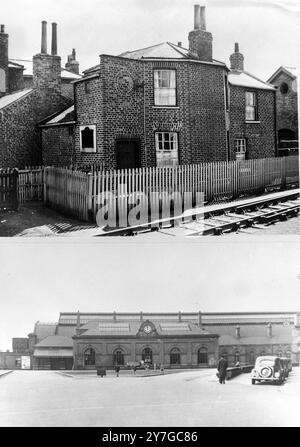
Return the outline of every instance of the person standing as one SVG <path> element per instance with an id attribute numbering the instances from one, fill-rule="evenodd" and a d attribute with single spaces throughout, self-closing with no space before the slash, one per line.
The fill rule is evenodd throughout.
<path id="1" fill-rule="evenodd" d="M 225 384 L 226 374 L 226 373 L 228 366 L 228 362 L 222 355 L 218 363 L 217 367 L 219 375 L 219 383 L 221 384 Z"/>
<path id="2" fill-rule="evenodd" d="M 119 377 L 120 367 L 118 366 L 115 367 L 116 377 Z"/>

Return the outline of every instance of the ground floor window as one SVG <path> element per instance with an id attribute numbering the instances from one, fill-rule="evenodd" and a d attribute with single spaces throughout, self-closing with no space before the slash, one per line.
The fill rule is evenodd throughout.
<path id="1" fill-rule="evenodd" d="M 208 364 L 208 353 L 206 348 L 200 348 L 198 351 L 198 364 Z"/>
<path id="2" fill-rule="evenodd" d="M 96 152 L 96 125 L 88 125 L 84 126 L 80 126 L 80 148 L 81 152 Z"/>
<path id="3" fill-rule="evenodd" d="M 238 160 L 242 159 L 243 161 L 246 157 L 246 139 L 242 138 L 238 139 L 235 139 L 235 147 L 236 159 Z"/>
<path id="4" fill-rule="evenodd" d="M 84 364 L 87 365 L 95 365 L 95 350 L 92 348 L 88 348 L 84 353 Z"/>
<path id="5" fill-rule="evenodd" d="M 155 143 L 157 162 L 157 166 L 172 166 L 178 164 L 178 134 L 175 132 L 155 132 Z"/>
<path id="6" fill-rule="evenodd" d="M 173 348 L 170 353 L 170 364 L 173 365 L 179 365 L 181 362 L 180 354 L 180 350 L 177 348 Z"/>
<path id="7" fill-rule="evenodd" d="M 116 350 L 114 353 L 114 357 L 113 361 L 114 365 L 116 365 L 120 366 L 124 365 L 124 353 L 120 350 Z"/>
<path id="8" fill-rule="evenodd" d="M 254 364 L 255 362 L 255 358 L 254 351 L 250 351 L 249 356 L 249 362 L 250 364 Z"/>

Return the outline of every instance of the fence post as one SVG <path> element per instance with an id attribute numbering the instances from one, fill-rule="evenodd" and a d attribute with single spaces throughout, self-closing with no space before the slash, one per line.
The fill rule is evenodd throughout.
<path id="1" fill-rule="evenodd" d="M 43 196 L 44 200 L 44 203 L 46 206 L 47 202 L 47 169 L 45 166 L 44 171 L 44 189 L 43 193 L 44 197 Z"/>
<path id="2" fill-rule="evenodd" d="M 287 189 L 286 188 L 287 178 L 287 169 L 286 157 L 282 157 L 281 160 L 281 185 L 280 189 L 283 190 Z"/>
<path id="3" fill-rule="evenodd" d="M 91 220 L 93 219 L 93 178 L 95 181 L 93 174 L 90 172 L 89 172 L 87 177 L 88 195 L 88 219 Z"/>

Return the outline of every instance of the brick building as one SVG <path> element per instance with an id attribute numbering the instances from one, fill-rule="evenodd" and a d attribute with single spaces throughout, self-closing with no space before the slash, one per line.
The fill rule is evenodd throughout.
<path id="1" fill-rule="evenodd" d="M 36 322 L 33 332 L 29 334 L 26 347 L 23 342 L 16 345 L 13 353 L 0 353 L 0 366 L 5 364 L 3 358 L 30 354 L 32 369 L 95 369 L 97 365 L 112 369 L 117 364 L 124 366 L 129 363 L 144 361 L 148 361 L 152 364 L 164 364 L 164 368 L 197 368 L 214 367 L 221 353 L 227 358 L 231 367 L 238 361 L 242 364 L 253 364 L 257 356 L 264 355 L 290 356 L 295 364 L 300 362 L 300 312 L 278 312 L 204 313 L 198 312 L 160 313 L 66 313 L 60 313 L 58 322 L 54 323 Z"/>
<path id="2" fill-rule="evenodd" d="M 206 30 L 205 8 L 195 5 L 194 28 L 189 34 L 189 48 L 184 48 L 180 42 L 176 45 L 169 41 L 138 50 L 125 52 L 117 56 L 101 55 L 99 64 L 85 71 L 82 79 L 74 82 L 74 107 L 61 114 L 41 123 L 44 164 L 55 165 L 101 163 L 107 168 L 126 168 L 183 164 L 275 156 L 276 149 L 275 126 L 275 88 L 246 72 L 237 63 L 241 58 L 234 52 L 231 71 L 224 63 L 213 59 L 212 34 Z"/>
<path id="3" fill-rule="evenodd" d="M 31 64 L 32 73 L 24 74 L 25 66 L 8 59 L 8 37 L 2 24 L 0 30 L 0 168 L 13 167 L 21 168 L 27 165 L 36 165 L 42 162 L 41 154 L 40 133 L 36 125 L 44 118 L 73 103 L 73 87 L 71 82 L 81 78 L 77 73 L 61 69 L 61 58 L 57 54 L 57 35 L 56 24 L 52 24 L 52 43 L 51 54 L 47 54 L 46 22 L 42 22 L 42 43 L 41 52 L 33 57 Z M 78 67 L 74 51 L 69 58 L 68 67 L 76 71 Z"/>
<path id="4" fill-rule="evenodd" d="M 295 68 L 282 66 L 267 80 L 276 87 L 276 105 L 278 149 L 280 154 L 283 155 L 298 153 L 298 115 L 297 92 L 297 72 Z"/>

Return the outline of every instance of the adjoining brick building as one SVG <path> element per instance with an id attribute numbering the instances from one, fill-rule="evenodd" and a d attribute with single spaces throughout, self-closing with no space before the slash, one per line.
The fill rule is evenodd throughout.
<path id="1" fill-rule="evenodd" d="M 231 71 L 225 63 L 213 59 L 212 34 L 206 30 L 205 8 L 195 5 L 194 28 L 189 34 L 189 48 L 184 48 L 180 42 L 176 45 L 166 42 L 138 50 L 125 52 L 117 56 L 101 55 L 99 64 L 85 71 L 82 79 L 74 82 L 74 107 L 61 114 L 41 123 L 44 164 L 55 165 L 101 163 L 108 169 L 162 166 L 231 160 L 238 158 L 259 158 L 276 156 L 275 105 L 275 88 L 244 71 L 240 65 L 232 63 Z M 232 58 L 240 60 L 235 54 Z"/>
<path id="2" fill-rule="evenodd" d="M 37 125 L 44 118 L 68 106 L 73 104 L 73 87 L 71 82 L 81 77 L 78 73 L 61 69 L 61 58 L 57 54 L 57 38 L 56 23 L 52 24 L 52 43 L 51 54 L 47 54 L 46 22 L 42 22 L 42 40 L 41 53 L 34 55 L 31 63 L 26 62 L 31 68 L 32 72 L 24 73 L 25 66 L 8 58 L 8 37 L 2 24 L 0 30 L 0 168 L 15 167 L 21 168 L 27 165 L 42 164 L 40 135 Z M 70 58 L 68 67 L 76 71 L 78 64 L 73 58 L 74 52 Z"/>
<path id="3" fill-rule="evenodd" d="M 153 365 L 163 364 L 165 368 L 196 368 L 215 367 L 219 356 L 223 353 L 232 367 L 238 361 L 242 364 L 253 364 L 257 356 L 264 355 L 273 355 L 288 357 L 295 363 L 300 363 L 300 312 L 270 312 L 216 313 L 187 312 L 169 313 L 84 313 L 80 312 L 70 313 L 62 312 L 57 323 L 36 323 L 33 332 L 28 335 L 28 339 L 18 344 L 18 350 L 12 353 L 0 353 L 0 366 L 12 369 L 11 356 L 30 355 L 32 369 L 94 369 L 98 366 L 112 368 L 117 364 L 124 366 L 135 362 L 146 361 Z"/>
<path id="4" fill-rule="evenodd" d="M 297 91 L 297 72 L 295 68 L 291 67 L 281 66 L 267 81 L 276 87 L 276 105 L 278 149 L 280 155 L 298 154 L 298 114 Z"/>

